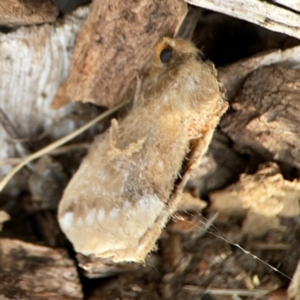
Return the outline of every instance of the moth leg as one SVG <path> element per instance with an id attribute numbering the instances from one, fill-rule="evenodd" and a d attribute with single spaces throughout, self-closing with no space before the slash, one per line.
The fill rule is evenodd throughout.
<path id="1" fill-rule="evenodd" d="M 111 149 L 112 150 L 108 151 L 108 156 L 110 160 L 112 160 L 122 155 L 124 156 L 131 157 L 133 153 L 137 152 L 141 150 L 145 142 L 147 137 L 146 136 L 140 139 L 135 142 L 129 144 L 125 149 L 121 149 L 117 147 L 116 143 L 119 131 L 119 124 L 117 120 L 112 118 L 111 122 L 110 135 L 110 145 Z"/>
<path id="2" fill-rule="evenodd" d="M 136 257 L 138 262 L 144 262 L 144 260 L 148 253 L 152 251 L 157 249 L 156 242 L 160 236 L 162 231 L 162 225 L 156 222 L 155 222 L 151 228 L 146 232 L 144 236 L 140 239 L 138 248 L 135 252 Z"/>

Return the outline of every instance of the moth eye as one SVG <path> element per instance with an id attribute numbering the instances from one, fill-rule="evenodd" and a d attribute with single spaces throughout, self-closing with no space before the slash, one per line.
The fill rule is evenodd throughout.
<path id="1" fill-rule="evenodd" d="M 167 48 L 166 48 L 162 51 L 160 55 L 160 59 L 163 63 L 167 63 L 172 59 L 173 55 L 173 49 L 169 47 Z"/>

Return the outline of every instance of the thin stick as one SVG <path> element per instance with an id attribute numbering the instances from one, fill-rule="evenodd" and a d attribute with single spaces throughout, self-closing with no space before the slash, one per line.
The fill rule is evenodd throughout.
<path id="1" fill-rule="evenodd" d="M 63 146 L 49 152 L 50 155 L 55 156 L 64 154 L 68 152 L 79 150 L 83 150 L 81 149 L 87 150 L 91 145 L 91 143 L 82 143 L 78 144 L 74 144 Z"/>
<path id="2" fill-rule="evenodd" d="M 85 131 L 98 122 L 107 117 L 118 110 L 122 107 L 129 103 L 128 101 L 124 102 L 123 102 L 93 119 L 83 126 L 79 128 L 73 132 L 58 140 L 45 147 L 38 151 L 26 157 L 7 174 L 0 182 L 0 193 L 12 177 L 23 167 L 28 163 L 46 154 L 62 145 L 66 143 L 80 134 Z"/>

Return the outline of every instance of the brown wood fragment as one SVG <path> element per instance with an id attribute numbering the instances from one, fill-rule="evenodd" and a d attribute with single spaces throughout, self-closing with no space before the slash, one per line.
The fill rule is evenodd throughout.
<path id="1" fill-rule="evenodd" d="M 233 112 L 226 115 L 221 122 L 221 128 L 235 143 L 235 147 L 240 151 L 248 153 L 257 153 L 268 160 L 275 160 L 286 163 L 300 169 L 299 115 L 300 111 L 299 103 L 300 99 L 300 71 L 283 67 L 269 66 L 255 71 L 248 77 L 243 86 L 241 91 L 232 104 Z"/>
<path id="2" fill-rule="evenodd" d="M 0 296 L 10 300 L 17 299 L 82 299 L 83 295 L 81 290 L 81 286 L 75 265 L 73 261 L 69 259 L 65 251 L 59 251 L 49 248 L 35 245 L 18 240 L 8 239 L 0 239 Z"/>
<path id="3" fill-rule="evenodd" d="M 180 0 L 159 1 L 155 0 L 121 1 L 97 1 L 92 2 L 90 13 L 78 36 L 70 70 L 69 76 L 57 93 L 52 105 L 56 109 L 71 101 L 92 102 L 96 104 L 111 107 L 120 102 L 127 96 L 134 91 L 136 76 L 148 68 L 150 59 L 154 54 L 154 47 L 159 39 L 164 36 L 174 36 L 182 22 L 187 12 L 187 5 Z"/>
<path id="4" fill-rule="evenodd" d="M 255 233 L 262 234 L 272 229 L 282 229 L 278 217 L 292 218 L 298 216 L 300 211 L 299 203 L 300 191 L 300 184 L 298 181 L 292 182 L 284 179 L 278 166 L 274 163 L 268 163 L 260 166 L 259 170 L 255 175 L 242 174 L 239 181 L 222 190 L 211 193 L 210 198 L 212 204 L 210 210 L 219 212 L 220 216 L 230 218 L 230 216 L 240 217 L 247 216 L 245 223 L 242 230 L 245 233 L 255 235 Z M 258 231 L 259 223 L 261 228 Z"/>
<path id="5" fill-rule="evenodd" d="M 137 264 L 129 263 L 115 263 L 110 259 L 101 259 L 96 257 L 90 256 L 85 256 L 79 253 L 76 256 L 78 262 L 78 266 L 84 270 L 84 275 L 89 278 L 95 278 L 108 277 L 115 274 L 134 271 L 138 271 L 141 266 Z"/>
<path id="6" fill-rule="evenodd" d="M 37 26 L 24 26 L 8 33 L 0 33 L 0 90 L 1 108 L 9 118 L 16 129 L 20 137 L 29 138 L 35 137 L 41 133 L 48 130 L 50 139 L 56 139 L 74 130 L 75 123 L 82 122 L 65 117 L 75 110 L 74 104 L 55 112 L 49 108 L 57 89 L 67 76 L 76 36 L 88 13 L 88 7 L 83 7 L 64 17 L 54 24 L 45 24 Z M 15 144 L 10 141 L 6 132 L 1 127 L 0 134 L 0 160 L 16 156 Z M 14 193 L 21 188 L 20 181 L 15 180 L 7 191 Z M 0 167 L 0 178 L 10 170 L 6 165 Z M 50 128 L 52 124 L 58 122 L 62 120 L 61 125 Z"/>
<path id="7" fill-rule="evenodd" d="M 37 0 L 28 0 L 24 1 L 16 0 L 1 0 L 0 5 L 0 25 L 12 26 L 29 25 L 45 23 L 51 23 L 55 22 L 58 15 L 58 10 L 54 4 L 52 0 L 45 0 L 41 1 Z"/>
<path id="8" fill-rule="evenodd" d="M 285 50 L 277 50 L 265 53 L 260 54 L 237 62 L 225 67 L 219 68 L 219 73 L 220 81 L 225 85 L 226 89 L 226 95 L 229 101 L 234 97 L 241 86 L 246 77 L 250 74 L 255 70 L 261 67 L 276 64 L 276 65 L 289 67 L 295 69 L 300 69 L 300 46 L 294 46 L 296 47 L 289 48 Z"/>

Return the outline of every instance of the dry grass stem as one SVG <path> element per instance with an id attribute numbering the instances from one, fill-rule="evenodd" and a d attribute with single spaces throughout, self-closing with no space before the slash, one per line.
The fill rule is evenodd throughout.
<path id="1" fill-rule="evenodd" d="M 5 176 L 0 182 L 0 193 L 6 185 L 15 174 L 27 164 L 32 161 L 44 155 L 49 153 L 53 150 L 66 143 L 85 131 L 98 122 L 109 116 L 118 110 L 126 104 L 128 104 L 128 101 L 119 104 L 93 119 L 89 122 L 83 126 L 74 131 L 62 138 L 52 143 L 38 151 L 26 157 Z"/>

